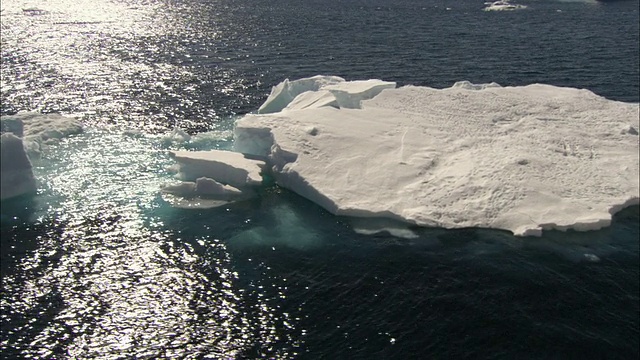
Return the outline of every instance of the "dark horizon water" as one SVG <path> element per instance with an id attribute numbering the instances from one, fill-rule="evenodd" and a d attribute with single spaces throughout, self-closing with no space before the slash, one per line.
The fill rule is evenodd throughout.
<path id="1" fill-rule="evenodd" d="M 39 189 L 36 197 L 2 201 L 1 234 L 0 358 L 12 359 L 300 359 L 522 359 L 635 359 L 640 356 L 639 206 L 629 207 L 615 216 L 611 227 L 595 232 L 546 232 L 542 238 L 517 238 L 505 232 L 482 229 L 412 229 L 418 236 L 407 240 L 385 233 L 366 235 L 356 233 L 351 219 L 333 216 L 308 201 L 276 186 L 264 186 L 256 199 L 213 210 L 172 209 L 158 194 L 159 185 L 170 181 L 168 149 L 229 149 L 234 118 L 256 110 L 277 82 L 318 74 L 337 75 L 351 80 L 375 78 L 406 84 L 446 87 L 461 80 L 510 86 L 538 83 L 585 88 L 615 101 L 640 101 L 638 1 L 597 2 L 589 1 L 512 0 L 529 8 L 512 12 L 484 12 L 483 0 L 339 0 L 330 2 L 315 0 L 191 0 L 31 1 L 4 0 L 1 5 L 1 116 L 21 111 L 57 112 L 82 118 L 86 132 L 48 146 L 34 163 Z M 187 144 L 169 141 L 164 135 L 177 126 L 197 136 Z"/>

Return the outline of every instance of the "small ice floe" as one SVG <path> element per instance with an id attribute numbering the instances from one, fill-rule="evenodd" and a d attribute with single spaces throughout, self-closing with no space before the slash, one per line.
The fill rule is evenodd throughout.
<path id="1" fill-rule="evenodd" d="M 597 255 L 589 253 L 584 253 L 586 254 L 583 254 L 586 261 L 593 262 L 600 262 L 601 260 Z"/>
<path id="2" fill-rule="evenodd" d="M 246 158 L 243 154 L 235 152 L 215 150 L 208 151 L 170 151 L 169 155 L 178 163 L 171 168 L 182 182 L 177 184 L 164 186 L 161 190 L 165 200 L 176 207 L 203 208 L 209 208 L 247 199 L 255 196 L 255 188 L 263 183 L 261 174 L 266 162 L 259 160 Z"/>
<path id="3" fill-rule="evenodd" d="M 48 145 L 58 142 L 60 139 L 83 132 L 82 124 L 76 119 L 67 117 L 57 114 L 43 114 L 27 112 L 0 117 L 1 147 L 1 155 L 2 159 L 0 172 L 1 182 L 0 199 L 6 199 L 26 194 L 36 194 L 36 180 L 33 173 L 32 160 L 37 159 Z"/>
<path id="4" fill-rule="evenodd" d="M 163 199 L 175 207 L 184 208 L 212 208 L 222 206 L 234 202 L 248 199 L 254 196 L 254 192 L 250 190 L 246 189 L 242 191 L 231 186 L 222 184 L 210 178 L 202 177 L 193 182 L 187 181 L 176 184 L 168 185 L 164 185 L 161 189 L 163 195 Z"/>
<path id="5" fill-rule="evenodd" d="M 162 138 L 162 141 L 165 146 L 168 146 L 175 143 L 183 143 L 187 142 L 191 140 L 191 136 L 183 130 L 179 128 L 176 128 Z"/>
<path id="6" fill-rule="evenodd" d="M 10 198 L 25 194 L 35 194 L 37 187 L 33 172 L 31 163 L 25 151 L 22 139 L 10 132 L 6 132 L 1 135 L 0 142 L 1 147 L 0 176 L 0 199 L 4 200 Z"/>
<path id="7" fill-rule="evenodd" d="M 484 9 L 484 11 L 510 11 L 524 9 L 528 7 L 524 5 L 514 4 L 513 4 L 508 0 L 498 0 L 500 1 L 490 2 L 485 2 L 485 5 L 487 5 Z"/>

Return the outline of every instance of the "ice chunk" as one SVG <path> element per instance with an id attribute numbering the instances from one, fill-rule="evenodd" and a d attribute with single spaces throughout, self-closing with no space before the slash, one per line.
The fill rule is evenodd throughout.
<path id="1" fill-rule="evenodd" d="M 1 158 L 0 167 L 0 199 L 5 199 L 36 192 L 36 182 L 33 174 L 31 162 L 27 156 L 23 144 L 22 139 L 16 136 L 12 133 L 8 133 L 1 134 L 0 143 L 1 149 L 0 154 Z"/>
<path id="2" fill-rule="evenodd" d="M 191 140 L 191 136 L 188 134 L 183 130 L 179 128 L 174 128 L 174 129 L 163 137 L 162 140 L 164 146 L 168 146 L 175 143 L 181 143 L 188 142 Z"/>
<path id="3" fill-rule="evenodd" d="M 24 112 L 9 116 L 3 116 L 3 129 L 16 133 L 17 127 L 12 130 L 8 130 L 12 126 L 18 126 L 8 124 L 20 122 L 23 124 L 23 134 L 19 136 L 23 137 L 23 143 L 29 156 L 34 157 L 39 156 L 42 150 L 47 144 L 51 144 L 56 142 L 63 138 L 84 132 L 80 121 L 74 118 L 67 117 L 57 114 L 42 114 L 31 112 Z M 5 122 L 8 122 L 5 126 Z"/>
<path id="4" fill-rule="evenodd" d="M 372 79 L 360 81 L 346 81 L 338 76 L 317 76 L 293 81 L 285 80 L 273 88 L 270 95 L 263 105 L 259 108 L 258 113 L 263 114 L 279 112 L 285 109 L 290 110 L 297 110 L 309 108 L 317 108 L 326 106 L 348 108 L 360 108 L 360 101 L 373 98 L 384 89 L 396 88 L 396 83 Z"/>
<path id="5" fill-rule="evenodd" d="M 409 239 L 414 239 L 420 236 L 410 229 L 409 224 L 388 219 L 357 218 L 353 218 L 350 222 L 353 230 L 357 233 L 365 235 L 374 235 L 382 233 L 387 233 L 395 237 Z"/>
<path id="6" fill-rule="evenodd" d="M 411 86 L 383 91 L 369 100 L 363 101 L 360 109 L 325 107 L 288 110 L 273 114 L 251 114 L 237 122 L 235 150 L 267 157 L 277 182 L 336 214 L 360 217 L 384 217 L 421 225 L 450 228 L 483 227 L 509 230 L 518 235 L 540 235 L 544 229 L 596 230 L 610 223 L 612 214 L 624 207 L 639 203 L 639 165 L 637 132 L 619 129 L 639 129 L 638 105 L 607 100 L 589 91 L 536 84 L 522 87 L 485 87 L 480 91 L 461 86 L 444 89 Z M 339 85 L 349 88 L 349 83 Z"/>
<path id="7" fill-rule="evenodd" d="M 1 198 L 3 199 L 29 193 L 36 193 L 36 182 L 33 174 L 31 162 L 29 156 L 38 156 L 44 144 L 48 144 L 70 135 L 82 132 L 82 127 L 78 120 L 62 116 L 58 114 L 20 113 L 14 115 L 4 116 L 0 119 L 2 133 L 2 160 L 1 169 L 2 185 Z"/>
<path id="8" fill-rule="evenodd" d="M 343 78 L 335 76 L 318 76 L 291 81 L 287 79 L 272 88 L 271 94 L 269 96 L 259 109 L 258 112 L 263 114 L 270 113 L 279 112 L 289 105 L 289 103 L 302 93 L 309 91 L 316 91 L 322 88 L 324 85 L 340 83 L 345 81 Z"/>
<path id="9" fill-rule="evenodd" d="M 74 118 L 66 117 L 59 114 L 43 114 L 28 112 L 21 113 L 11 116 L 11 118 L 20 119 L 24 124 L 24 137 L 39 141 L 45 142 L 58 140 L 65 137 L 83 132 L 83 128 L 80 121 Z"/>
<path id="10" fill-rule="evenodd" d="M 527 7 L 526 5 L 514 4 L 510 3 L 510 1 L 506 0 L 502 0 L 498 1 L 490 2 L 485 2 L 485 5 L 487 5 L 484 9 L 484 11 L 511 11 L 515 10 L 526 9 Z"/>
<path id="11" fill-rule="evenodd" d="M 166 185 L 162 187 L 163 198 L 174 206 L 184 208 L 212 208 L 228 204 L 235 201 L 245 200 L 255 196 L 255 191 L 248 189 L 240 190 L 228 185 L 224 185 L 210 178 L 202 177 L 193 182 L 187 181 L 171 185 Z"/>
<path id="12" fill-rule="evenodd" d="M 186 181 L 194 181 L 199 178 L 204 177 L 214 179 L 215 181 L 241 189 L 249 186 L 253 186 L 261 184 L 262 178 L 260 174 L 264 166 L 264 161 L 246 158 L 243 154 L 229 151 L 212 150 L 208 151 L 169 151 L 170 156 L 175 159 L 178 164 L 178 172 L 177 177 Z"/>
<path id="13" fill-rule="evenodd" d="M 177 184 L 167 185 L 162 186 L 162 191 L 166 193 L 182 196 L 195 196 L 196 183 L 194 182 L 185 181 Z"/>

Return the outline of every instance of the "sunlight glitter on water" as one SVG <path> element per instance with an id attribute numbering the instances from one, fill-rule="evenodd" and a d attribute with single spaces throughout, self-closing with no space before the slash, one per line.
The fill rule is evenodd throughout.
<path id="1" fill-rule="evenodd" d="M 239 98 L 234 102 L 241 104 L 246 85 L 230 68 L 217 68 L 227 60 L 223 53 L 210 49 L 225 48 L 226 44 L 219 41 L 220 31 L 201 32 L 191 22 L 189 13 L 198 10 L 158 1 L 112 1 L 97 3 L 89 1 L 75 2 L 60 0 L 45 2 L 24 2 L 8 0 L 2 2 L 2 112 L 13 112 L 26 109 L 41 112 L 59 112 L 81 117 L 85 123 L 96 125 L 116 124 L 120 126 L 142 128 L 148 132 L 161 132 L 174 126 L 180 126 L 186 129 L 210 130 L 212 125 L 234 112 L 228 105 L 215 104 L 217 98 Z M 185 41 L 181 37 L 186 29 L 191 32 L 191 40 Z M 216 70 L 202 72 L 202 63 Z"/>
<path id="2" fill-rule="evenodd" d="M 23 325 L 7 331 L 15 339 L 2 343 L 2 349 L 17 349 L 23 357 L 52 357 L 64 347 L 71 358 L 118 358 L 134 356 L 144 358 L 196 356 L 234 358 L 256 343 L 267 344 L 277 339 L 274 322 L 282 315 L 276 314 L 266 298 L 251 307 L 244 304 L 244 290 L 236 285 L 238 274 L 233 267 L 232 258 L 224 243 L 214 239 L 201 238 L 197 252 L 187 243 L 181 243 L 179 233 L 163 227 L 162 221 L 146 215 L 147 210 L 167 206 L 158 197 L 160 183 L 171 180 L 163 169 L 170 161 L 160 146 L 160 137 L 150 136 L 134 138 L 98 131 L 90 131 L 49 147 L 43 158 L 35 162 L 36 175 L 41 179 L 40 206 L 36 206 L 35 218 L 52 219 L 54 230 L 39 237 L 40 245 L 16 265 L 23 269 L 3 278 L 6 296 L 1 299 L 3 313 L 9 319 L 27 314 Z"/>

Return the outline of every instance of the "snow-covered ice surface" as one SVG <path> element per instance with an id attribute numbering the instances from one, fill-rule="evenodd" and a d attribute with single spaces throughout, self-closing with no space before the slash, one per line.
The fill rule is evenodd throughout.
<path id="1" fill-rule="evenodd" d="M 278 184 L 307 198 L 335 214 L 359 217 L 384 217 L 419 225 L 449 228 L 482 227 L 508 230 L 517 235 L 540 235 L 544 229 L 592 230 L 608 226 L 614 213 L 625 207 L 639 203 L 638 105 L 608 100 L 585 90 L 537 84 L 521 87 L 481 86 L 463 82 L 446 89 L 410 86 L 378 92 L 381 81 L 357 82 L 336 81 L 335 77 L 316 77 L 278 84 L 260 109 L 276 110 L 269 114 L 249 114 L 235 125 L 235 151 L 266 157 Z M 326 97 L 328 88 L 338 85 L 345 104 L 351 95 L 360 108 L 340 108 L 335 102 L 325 101 L 326 106 L 307 106 L 285 109 L 299 95 L 309 99 Z"/>

